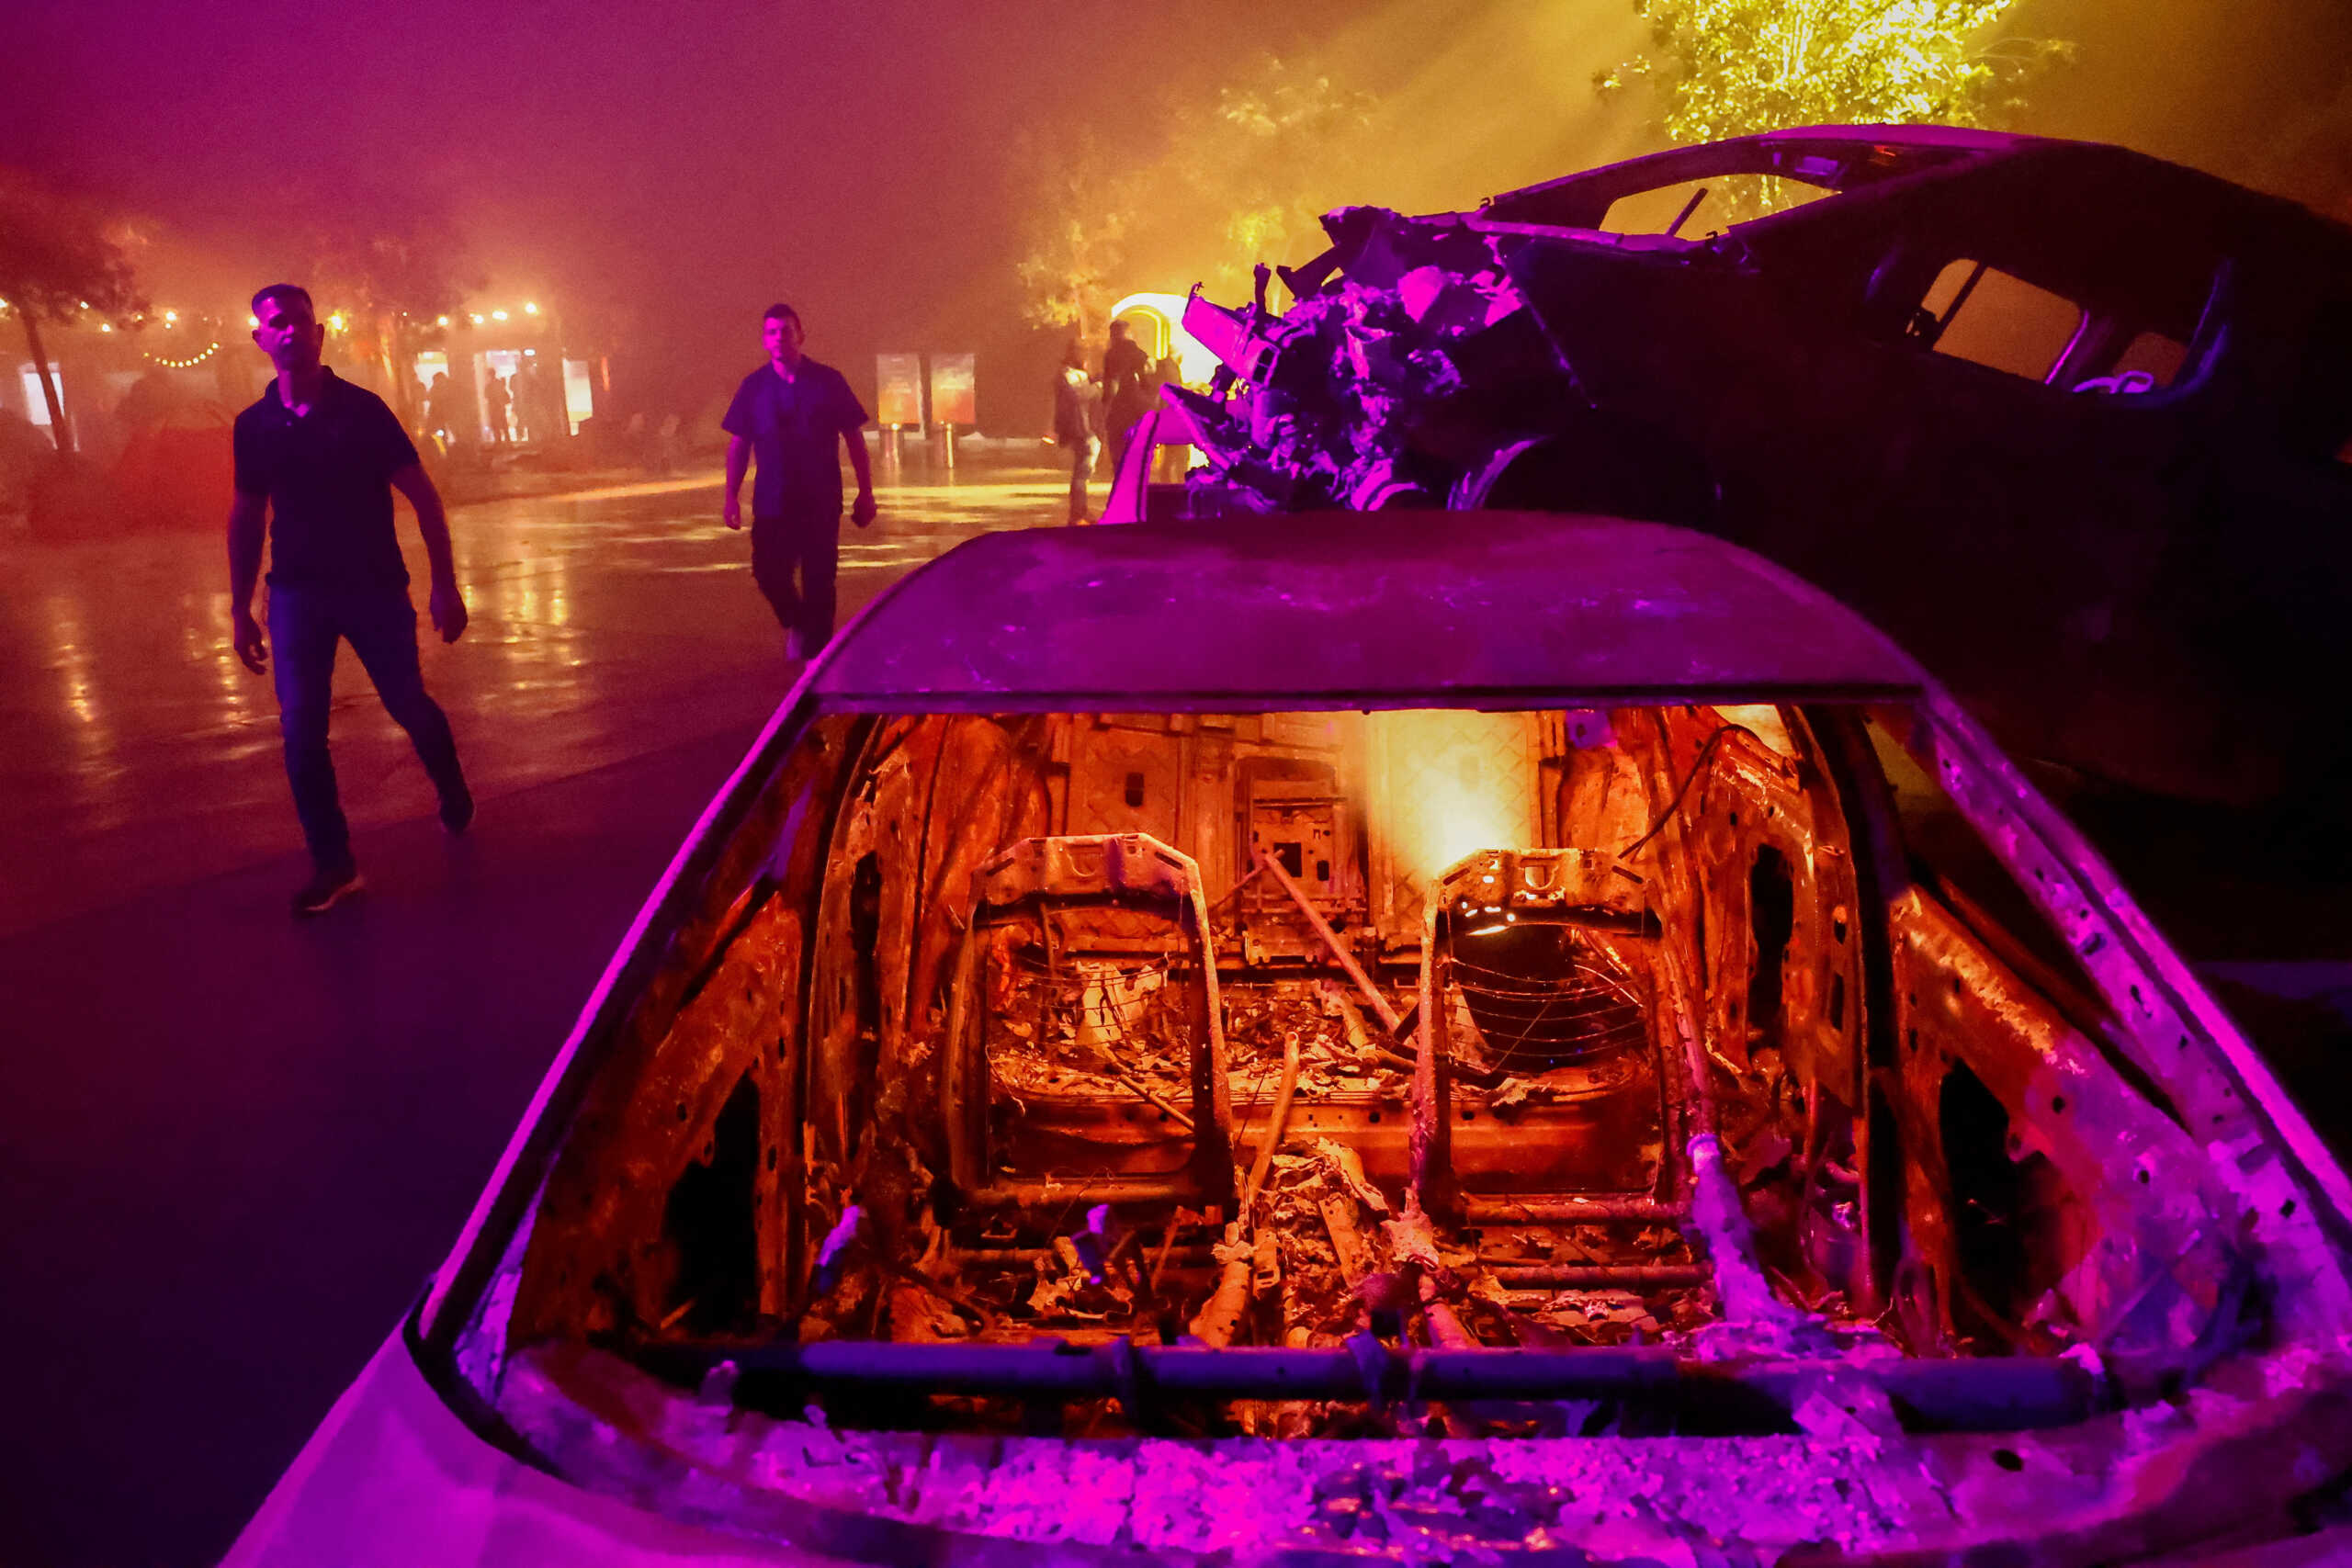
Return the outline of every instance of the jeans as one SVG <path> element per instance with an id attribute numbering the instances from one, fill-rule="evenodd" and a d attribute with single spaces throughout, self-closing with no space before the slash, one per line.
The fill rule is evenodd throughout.
<path id="1" fill-rule="evenodd" d="M 1100 439 L 1090 435 L 1082 440 L 1069 444 L 1071 465 L 1069 521 L 1076 522 L 1090 516 L 1088 485 L 1102 446 Z"/>
<path id="2" fill-rule="evenodd" d="M 799 635 L 801 656 L 812 658 L 831 638 L 835 622 L 840 513 L 787 517 L 755 517 L 752 527 L 753 572 L 756 583 L 768 601 L 781 626 Z"/>
<path id="3" fill-rule="evenodd" d="M 450 728 L 443 711 L 426 694 L 422 680 L 414 611 L 404 586 L 326 587 L 271 584 L 268 595 L 268 624 L 288 777 L 310 853 L 322 869 L 351 864 L 348 830 L 327 745 L 332 675 L 339 641 L 350 642 L 390 716 L 406 731 L 443 799 L 464 794 L 465 784 Z"/>

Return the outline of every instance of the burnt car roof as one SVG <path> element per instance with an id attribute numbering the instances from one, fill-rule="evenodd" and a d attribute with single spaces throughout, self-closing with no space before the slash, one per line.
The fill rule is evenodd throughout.
<path id="1" fill-rule="evenodd" d="M 2043 139 L 1945 126 L 1808 126 L 1668 149 L 1488 197 L 1480 204 L 1483 214 L 1500 220 L 1597 228 L 1611 201 L 1620 196 L 1711 175 L 1729 173 L 1783 174 L 1838 190 L 2042 144 Z"/>
<path id="2" fill-rule="evenodd" d="M 1006 705 L 1094 710 L 1263 711 L 1296 706 L 1502 705 L 1562 695 L 1651 700 L 1881 697 L 1916 693 L 1926 682 L 1918 666 L 1852 610 L 1760 558 L 1715 537 L 1666 525 L 1532 513 L 1316 514 L 1164 525 L 1044 529 L 980 536 L 905 579 L 870 606 L 814 671 L 813 691 L 830 707 L 872 711 L 984 711 Z"/>
<path id="3" fill-rule="evenodd" d="M 1538 228 L 1596 230 L 1618 197 L 1732 173 L 1773 174 L 1816 185 L 1848 197 L 1922 181 L 1951 182 L 1937 211 L 1962 246 L 2069 298 L 2098 299 L 2129 295 L 2134 310 L 2185 339 L 2196 325 L 2211 287 L 2224 265 L 2239 270 L 2233 288 L 2260 292 L 2276 277 L 2318 278 L 2321 291 L 2352 296 L 2352 231 L 2292 201 L 2119 145 L 1937 127 L 1851 126 L 1803 128 L 1668 150 L 1487 197 L 1471 218 L 1479 222 Z M 1802 207 L 1750 220 L 1759 243 L 1766 230 L 1822 227 L 1822 210 Z"/>

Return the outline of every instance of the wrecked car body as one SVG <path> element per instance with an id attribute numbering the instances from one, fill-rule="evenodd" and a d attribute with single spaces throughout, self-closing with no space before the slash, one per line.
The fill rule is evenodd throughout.
<path id="1" fill-rule="evenodd" d="M 1475 210 L 1416 218 L 1363 207 L 1327 217 L 1332 248 L 1235 309 L 1195 297 L 1185 324 L 1227 367 L 1214 393 L 1173 389 L 1154 434 L 1203 457 L 1187 490 L 1147 484 L 1148 452 L 1114 492 L 1105 518 L 1331 508 L 1521 507 L 1659 519 L 1713 530 L 1791 567 L 1882 625 L 1973 706 L 2011 751 L 2143 791 L 2234 804 L 2334 800 L 2352 776 L 2352 731 L 2323 693 L 2343 662 L 2335 624 L 2352 577 L 2352 233 L 2298 207 L 2119 148 L 1930 128 L 1871 127 L 1790 130 L 1656 154 L 1491 197 Z"/>
<path id="2" fill-rule="evenodd" d="M 425 1299 L 274 1493 L 231 1562 L 1055 1560 L 1945 1562 L 2004 1544 L 2036 1563 L 2119 1563 L 2331 1527 L 2352 1458 L 2346 1179 L 2238 1033 L 2087 848 L 1917 665 L 1827 596 L 1720 539 L 1663 525 L 1487 513 L 1438 536 L 1408 515 L 1046 531 L 978 537 L 897 584 L 819 659 L 682 851 L 606 975 Z"/>

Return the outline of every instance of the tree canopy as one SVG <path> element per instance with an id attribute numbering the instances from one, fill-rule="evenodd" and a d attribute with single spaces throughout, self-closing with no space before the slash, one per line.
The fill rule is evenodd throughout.
<path id="1" fill-rule="evenodd" d="M 1994 125 L 2017 107 L 2021 83 L 2042 65 L 2071 55 L 2071 45 L 2049 40 L 1989 37 L 2018 0 L 1635 0 L 1651 25 L 1653 51 L 1595 74 L 1594 86 L 1605 95 L 1645 82 L 1661 95 L 1665 132 L 1676 142 L 1698 142 L 1810 124 L 1935 123 L 1960 126 Z"/>
<path id="2" fill-rule="evenodd" d="M 96 209 L 57 195 L 20 170 L 0 166 L 0 296 L 13 308 L 58 323 L 80 320 L 87 310 L 109 317 L 125 317 L 142 310 L 126 234 Z"/>
<path id="3" fill-rule="evenodd" d="M 1141 153 L 1114 146 L 1091 132 L 1024 140 L 1017 161 L 1026 182 L 1024 243 L 1016 268 L 1030 324 L 1068 329 L 1091 339 L 1111 303 L 1128 291 L 1201 281 L 1217 294 L 1243 288 L 1258 260 L 1296 257 L 1321 247 L 1318 217 L 1350 189 L 1363 170 L 1363 139 L 1374 100 L 1283 57 L 1262 55 L 1204 112 L 1199 105 L 1162 98 L 1150 109 L 1152 150 Z"/>

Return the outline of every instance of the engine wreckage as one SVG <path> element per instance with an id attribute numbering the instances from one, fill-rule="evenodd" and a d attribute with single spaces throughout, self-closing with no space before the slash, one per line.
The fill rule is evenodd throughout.
<path id="1" fill-rule="evenodd" d="M 1668 521 L 1714 531 L 1796 570 L 1882 625 L 1982 715 L 2011 751 L 2149 791 L 2225 802 L 2307 801 L 2325 824 L 2352 773 L 2352 729 L 2333 717 L 2338 612 L 2352 587 L 2352 233 L 2293 205 L 2117 148 L 1926 127 L 1788 130 L 1641 158 L 1493 197 L 1475 211 L 1419 217 L 1354 207 L 1326 218 L 1332 247 L 1298 269 L 1260 267 L 1257 300 L 1234 310 L 1194 295 L 1183 324 L 1225 367 L 1210 391 L 1171 387 L 1119 478 L 1104 520 L 1390 508 L 1527 508 Z M 1184 485 L 1148 483 L 1154 445 L 1189 446 L 1204 459 Z"/>
<path id="2" fill-rule="evenodd" d="M 657 906 L 673 911 L 619 961 L 507 1182 L 436 1287 L 421 1331 L 490 1427 L 557 1474 L 668 1514 L 827 1553 L 898 1562 L 1025 1542 L 1062 1562 L 1315 1555 L 1710 1563 L 1923 1562 L 2117 1562 L 2335 1519 L 2352 1450 L 2340 1174 L 2091 855 L 1949 700 L 1933 692 L 1856 701 L 1218 711 L 1193 700 L 1122 712 L 1012 704 L 1008 660 L 1066 671 L 1066 638 L 1097 638 L 1102 682 L 1139 684 L 1102 626 L 1246 558 L 1263 581 L 1222 593 L 1238 643 L 1362 573 L 1303 532 L 1277 548 L 1114 529 L 976 542 L 884 606 L 917 623 L 980 603 L 1040 632 L 928 656 L 865 626 L 750 761 Z M 1505 615 L 1552 592 L 1498 547 L 1483 590 L 1451 564 L 1379 581 L 1437 615 Z M 1489 526 L 1539 558 L 1598 542 L 1691 570 L 1735 551 L 1677 531 L 1497 519 Z M 1682 647 L 1721 595 L 1687 584 L 1683 601 L 1639 582 L 1589 616 L 1665 617 Z M 1783 646 L 1792 670 L 1848 656 L 1820 629 Z M 1491 690 L 1498 640 L 1476 643 L 1458 676 Z M 1340 522 L 1373 555 L 1410 536 Z M 1064 605 L 1047 630 L 1023 593 Z"/>

